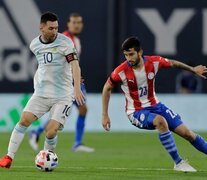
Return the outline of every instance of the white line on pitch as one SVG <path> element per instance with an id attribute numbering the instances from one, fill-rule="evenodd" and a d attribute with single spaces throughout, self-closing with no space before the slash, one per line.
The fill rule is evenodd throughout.
<path id="1" fill-rule="evenodd" d="M 105 170 L 135 170 L 150 171 L 170 171 L 174 169 L 162 168 L 147 168 L 141 167 L 133 168 L 117 167 L 73 167 L 67 166 L 69 167 L 61 167 L 61 169 L 71 169 L 88 170 L 92 169 Z M 18 166 L 13 166 L 13 168 L 26 168 L 24 169 L 31 168 L 37 168 L 34 166 L 20 166 L 16 165 Z M 207 170 L 197 170 L 200 172 L 207 172 Z"/>

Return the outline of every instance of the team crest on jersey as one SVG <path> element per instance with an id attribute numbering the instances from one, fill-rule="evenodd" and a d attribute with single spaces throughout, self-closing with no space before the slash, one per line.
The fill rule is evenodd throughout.
<path id="1" fill-rule="evenodd" d="M 143 121 L 145 120 L 145 114 L 143 112 L 140 116 L 140 120 Z"/>
<path id="2" fill-rule="evenodd" d="M 55 47 L 53 48 L 52 49 L 52 53 L 56 53 L 57 52 L 57 48 Z"/>
<path id="3" fill-rule="evenodd" d="M 154 78 L 154 76 L 155 76 L 153 72 L 150 72 L 148 75 L 148 79 L 150 79 L 150 80 Z"/>

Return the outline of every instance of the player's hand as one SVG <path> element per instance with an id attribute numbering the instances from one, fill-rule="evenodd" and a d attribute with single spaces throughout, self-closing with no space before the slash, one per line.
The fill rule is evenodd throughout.
<path id="1" fill-rule="evenodd" d="M 76 101 L 79 106 L 82 105 L 86 104 L 85 103 L 85 99 L 84 95 L 81 90 L 75 90 L 74 93 L 74 97 Z"/>
<path id="2" fill-rule="evenodd" d="M 200 65 L 193 67 L 193 69 L 194 73 L 203 78 L 206 79 L 206 76 L 204 75 L 203 74 L 207 73 L 207 67 L 202 65 Z"/>
<path id="3" fill-rule="evenodd" d="M 111 123 L 110 124 L 110 119 L 108 115 L 102 115 L 102 124 L 103 128 L 107 131 L 110 131 Z"/>

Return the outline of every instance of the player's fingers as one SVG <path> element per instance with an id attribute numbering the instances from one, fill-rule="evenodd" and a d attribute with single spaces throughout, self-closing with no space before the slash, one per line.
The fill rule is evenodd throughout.
<path id="1" fill-rule="evenodd" d="M 102 124 L 104 129 L 107 131 L 107 125 L 108 124 L 104 123 Z"/>
<path id="2" fill-rule="evenodd" d="M 198 74 L 199 76 L 205 79 L 206 79 L 206 76 L 202 75 L 203 74 Z"/>
<path id="3" fill-rule="evenodd" d="M 112 123 L 108 122 L 108 127 L 111 128 L 111 124 Z"/>
<path id="4" fill-rule="evenodd" d="M 107 122 L 106 130 L 109 131 L 110 131 L 110 122 Z"/>
<path id="5" fill-rule="evenodd" d="M 108 127 L 105 128 L 106 131 L 110 131 L 110 128 Z"/>
<path id="6" fill-rule="evenodd" d="M 80 105 L 81 105 L 85 104 L 85 99 L 82 97 L 77 97 L 76 100 L 77 104 Z"/>
<path id="7" fill-rule="evenodd" d="M 102 123 L 103 128 L 107 131 L 111 130 L 110 129 L 109 127 L 108 129 L 108 123 Z"/>

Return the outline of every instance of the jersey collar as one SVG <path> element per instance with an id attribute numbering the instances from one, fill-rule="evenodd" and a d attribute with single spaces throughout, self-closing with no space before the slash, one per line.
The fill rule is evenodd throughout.
<path id="1" fill-rule="evenodd" d="M 58 32 L 54 40 L 52 41 L 47 42 L 43 42 L 41 38 L 42 35 L 39 36 L 39 38 L 40 42 L 44 44 L 48 44 L 53 43 L 56 39 L 58 35 Z"/>

